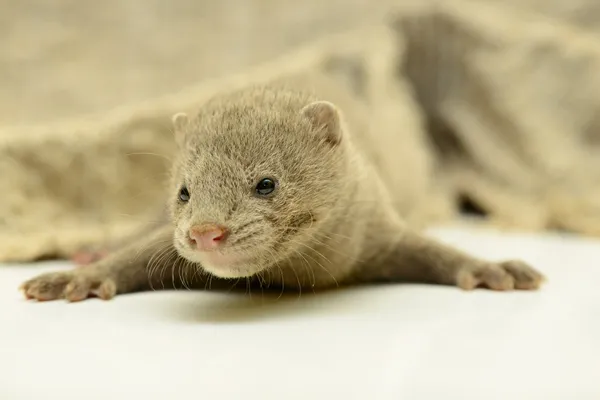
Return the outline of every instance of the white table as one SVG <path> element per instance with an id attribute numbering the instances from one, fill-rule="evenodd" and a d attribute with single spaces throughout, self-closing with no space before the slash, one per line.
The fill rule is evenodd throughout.
<path id="1" fill-rule="evenodd" d="M 0 267 L 0 400 L 184 399 L 407 399 L 511 399 L 571 399 L 575 400 L 600 399 L 600 241 L 563 238 L 555 236 L 500 235 L 493 232 L 447 228 L 436 231 L 436 236 L 481 256 L 496 259 L 522 257 L 543 271 L 550 280 L 540 292 L 497 293 L 481 290 L 469 293 L 453 288 L 422 285 L 395 285 L 269 300 L 256 293 L 251 297 L 233 294 L 197 292 L 155 292 L 122 296 L 106 303 L 96 299 L 70 305 L 63 302 L 34 303 L 25 301 L 16 289 L 21 282 L 37 273 L 66 266 L 59 263 Z"/>

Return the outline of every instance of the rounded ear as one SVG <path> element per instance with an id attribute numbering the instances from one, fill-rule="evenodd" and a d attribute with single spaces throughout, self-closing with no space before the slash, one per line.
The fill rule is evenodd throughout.
<path id="1" fill-rule="evenodd" d="M 341 116 L 339 111 L 333 103 L 326 101 L 315 101 L 304 107 L 301 111 L 302 115 L 308 119 L 314 128 L 324 135 L 327 141 L 335 145 L 339 144 L 342 138 L 342 131 Z"/>
<path id="2" fill-rule="evenodd" d="M 185 113 L 181 112 L 173 115 L 171 119 L 173 127 L 175 137 L 176 141 L 179 145 L 183 143 L 184 132 L 184 128 L 188 125 L 189 121 L 189 116 Z"/>

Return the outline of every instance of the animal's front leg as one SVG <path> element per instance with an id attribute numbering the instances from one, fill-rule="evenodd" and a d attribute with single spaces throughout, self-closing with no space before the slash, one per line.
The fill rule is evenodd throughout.
<path id="1" fill-rule="evenodd" d="M 398 238 L 392 241 L 379 257 L 372 262 L 363 266 L 358 273 L 359 279 L 364 282 L 416 282 L 449 285 L 454 285 L 467 290 L 479 287 L 496 290 L 511 290 L 515 289 L 528 290 L 537 290 L 545 278 L 540 272 L 522 261 L 514 260 L 499 262 L 494 262 L 478 259 L 461 251 L 416 233 L 408 231 L 398 233 Z"/>
<path id="2" fill-rule="evenodd" d="M 23 283 L 21 288 L 27 298 L 43 301 L 62 299 L 69 301 L 79 301 L 94 296 L 107 300 L 118 294 L 128 293 L 152 289 L 175 288 L 191 286 L 201 287 L 205 284 L 200 281 L 206 277 L 198 271 L 199 266 L 192 265 L 181 258 L 177 253 L 172 243 L 172 228 L 165 227 L 148 233 L 137 241 L 84 268 L 79 268 L 42 274 Z"/>

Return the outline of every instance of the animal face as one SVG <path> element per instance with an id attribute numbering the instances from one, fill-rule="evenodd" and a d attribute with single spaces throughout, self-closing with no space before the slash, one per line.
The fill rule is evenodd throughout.
<path id="1" fill-rule="evenodd" d="M 205 110 L 194 121 L 182 120 L 176 122 L 179 137 L 180 149 L 173 171 L 170 207 L 175 228 L 174 243 L 179 253 L 188 260 L 201 264 L 204 269 L 216 276 L 227 278 L 247 277 L 273 267 L 292 255 L 307 242 L 335 204 L 342 188 L 343 154 L 338 137 L 331 135 L 331 129 L 339 129 L 339 123 L 327 119 L 338 118 L 337 110 L 329 103 L 298 101 L 296 96 L 275 95 L 267 90 L 255 94 L 251 102 L 242 96 L 241 100 L 230 99 Z"/>

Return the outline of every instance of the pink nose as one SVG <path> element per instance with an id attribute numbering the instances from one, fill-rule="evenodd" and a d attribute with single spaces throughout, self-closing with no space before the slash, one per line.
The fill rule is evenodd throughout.
<path id="1" fill-rule="evenodd" d="M 212 224 L 201 225 L 192 227 L 189 234 L 191 242 L 201 251 L 208 251 L 214 249 L 223 244 L 228 234 L 228 230 L 224 227 Z"/>

